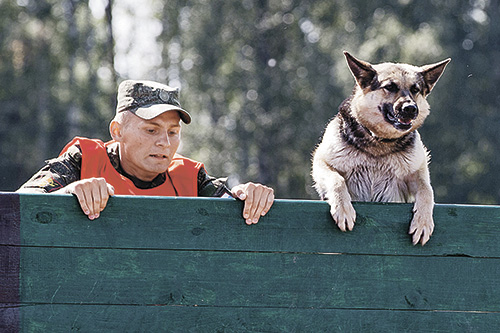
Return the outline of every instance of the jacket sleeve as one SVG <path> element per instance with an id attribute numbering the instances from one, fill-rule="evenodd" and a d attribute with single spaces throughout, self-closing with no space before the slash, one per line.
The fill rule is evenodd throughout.
<path id="1" fill-rule="evenodd" d="M 226 186 L 227 178 L 216 178 L 209 176 L 204 168 L 200 168 L 198 175 L 198 197 L 221 197 L 225 195 L 225 194 L 231 196 L 230 189 Z"/>
<path id="2" fill-rule="evenodd" d="M 35 175 L 19 188 L 16 192 L 27 193 L 49 193 L 60 189 L 80 179 L 81 171 L 81 151 L 79 145 L 73 145 L 64 153 L 58 157 L 44 162 L 46 163 Z"/>

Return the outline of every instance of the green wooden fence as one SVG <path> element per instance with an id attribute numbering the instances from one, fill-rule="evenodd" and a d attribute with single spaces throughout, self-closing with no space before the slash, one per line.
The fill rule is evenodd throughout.
<path id="1" fill-rule="evenodd" d="M 318 201 L 277 200 L 268 215 L 256 225 L 247 226 L 241 217 L 242 203 L 231 199 L 132 197 L 113 197 L 99 219 L 92 221 L 83 216 L 73 196 L 0 193 L 0 332 L 11 332 L 339 332 L 497 332 L 500 328 L 500 206 L 437 205 L 434 212 L 436 227 L 434 235 L 426 246 L 412 246 L 407 231 L 412 214 L 412 205 L 355 203 L 359 219 L 353 232 L 341 233 L 331 221 L 328 204 Z"/>

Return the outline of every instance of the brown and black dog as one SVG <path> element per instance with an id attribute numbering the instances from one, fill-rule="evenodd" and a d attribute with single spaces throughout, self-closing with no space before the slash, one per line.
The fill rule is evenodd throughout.
<path id="1" fill-rule="evenodd" d="M 420 67 L 407 64 L 385 63 L 374 65 L 357 59 L 348 53 L 344 52 L 349 67 L 356 81 L 356 85 L 351 96 L 342 103 L 336 116 L 328 125 L 321 142 L 315 151 L 313 157 L 312 174 L 316 189 L 322 199 L 328 201 L 332 217 L 342 231 L 353 230 L 356 214 L 351 201 L 402 202 L 414 202 L 413 217 L 408 233 L 413 235 L 413 244 L 424 244 L 429 240 L 434 228 L 433 216 L 434 198 L 428 169 L 429 155 L 417 131 L 429 114 L 429 105 L 426 99 L 451 59 Z"/>

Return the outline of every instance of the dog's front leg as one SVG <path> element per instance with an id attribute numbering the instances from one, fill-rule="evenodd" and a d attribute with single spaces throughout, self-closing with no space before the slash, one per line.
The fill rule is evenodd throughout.
<path id="1" fill-rule="evenodd" d="M 313 166 L 313 177 L 315 181 L 315 186 L 323 200 L 326 199 L 330 206 L 330 212 L 332 217 L 340 230 L 344 231 L 353 229 L 356 217 L 356 213 L 352 204 L 351 200 L 345 180 L 343 176 L 331 166 L 322 161 Z"/>
<path id="2" fill-rule="evenodd" d="M 427 163 L 415 174 L 415 177 L 409 189 L 414 190 L 415 196 L 415 201 L 413 211 L 414 215 L 410 224 L 409 233 L 413 235 L 412 238 L 413 244 L 416 245 L 419 241 L 423 245 L 428 241 L 434 230 L 433 212 L 434 204 L 434 199 L 433 190 L 430 183 L 430 178 Z"/>

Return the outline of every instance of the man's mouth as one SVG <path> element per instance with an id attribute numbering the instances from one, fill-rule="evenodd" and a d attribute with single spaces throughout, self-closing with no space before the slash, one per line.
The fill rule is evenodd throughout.
<path id="1" fill-rule="evenodd" d="M 150 157 L 152 157 L 156 159 L 166 159 L 167 157 L 166 155 L 160 154 L 150 154 Z"/>
<path id="2" fill-rule="evenodd" d="M 416 117 L 416 115 L 406 115 L 401 112 L 395 113 L 394 109 L 392 104 L 387 103 L 382 105 L 382 107 L 379 106 L 379 109 L 384 116 L 385 120 L 392 125 L 397 129 L 402 131 L 406 131 L 410 129 L 413 125 L 413 121 Z"/>

